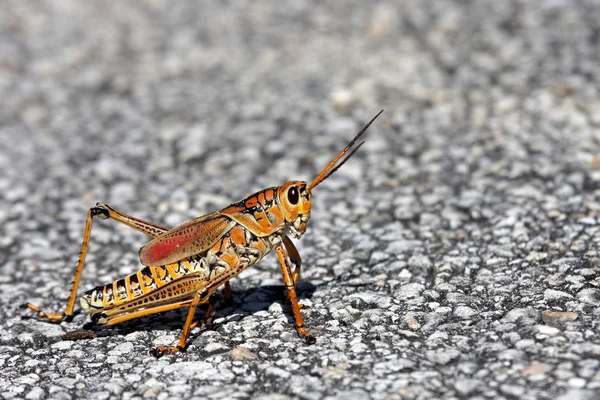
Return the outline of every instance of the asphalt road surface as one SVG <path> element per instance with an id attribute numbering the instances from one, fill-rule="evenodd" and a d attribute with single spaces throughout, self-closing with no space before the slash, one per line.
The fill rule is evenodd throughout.
<path id="1" fill-rule="evenodd" d="M 249 2 L 193 1 L 13 1 L 5 1 L 0 12 L 0 394 L 5 399 L 292 399 L 592 399 L 600 397 L 600 3 L 591 0 L 505 1 Z M 65 309 L 89 207 L 100 201 L 131 215 L 170 227 L 224 207 L 259 190 L 291 180 L 311 180 L 381 108 L 386 110 L 366 134 L 366 143 L 346 165 L 313 191 L 312 216 L 304 239 L 296 242 L 304 263 L 298 290 L 306 326 L 318 341 L 311 347 L 298 338 L 285 305 L 285 292 L 276 257 L 272 255 L 232 280 L 233 305 L 220 307 L 212 330 L 193 329 L 187 352 L 155 359 L 148 350 L 177 342 L 188 310 L 181 309 L 79 334 L 82 340 L 66 340 L 63 335 L 90 326 L 83 312 L 59 325 L 39 321 L 18 305 L 29 301 L 55 313 Z M 79 293 L 141 269 L 137 251 L 149 238 L 112 221 L 96 221 Z"/>

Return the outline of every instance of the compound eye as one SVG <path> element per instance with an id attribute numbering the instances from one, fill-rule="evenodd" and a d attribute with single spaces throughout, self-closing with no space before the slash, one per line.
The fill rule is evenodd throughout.
<path id="1" fill-rule="evenodd" d="M 291 187 L 288 191 L 287 196 L 289 201 L 292 205 L 296 205 L 298 203 L 299 199 L 299 193 L 296 187 Z"/>

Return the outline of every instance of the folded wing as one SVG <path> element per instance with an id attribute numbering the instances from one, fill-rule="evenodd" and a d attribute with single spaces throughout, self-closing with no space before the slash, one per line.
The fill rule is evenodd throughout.
<path id="1" fill-rule="evenodd" d="M 172 229 L 157 237 L 140 249 L 140 260 L 143 265 L 164 265 L 177 262 L 188 257 L 206 252 L 211 246 L 234 226 L 236 222 L 226 216 L 216 212 L 198 218 Z"/>

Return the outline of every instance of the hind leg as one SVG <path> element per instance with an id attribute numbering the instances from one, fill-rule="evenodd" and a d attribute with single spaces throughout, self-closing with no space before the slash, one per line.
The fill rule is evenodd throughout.
<path id="1" fill-rule="evenodd" d="M 154 237 L 168 231 L 168 229 L 139 219 L 117 211 L 104 204 L 99 204 L 88 210 L 82 245 L 78 262 L 69 298 L 65 310 L 61 313 L 48 313 L 43 311 L 36 305 L 29 303 L 23 305 L 24 308 L 28 308 L 37 313 L 38 318 L 52 322 L 59 322 L 72 317 L 77 295 L 77 291 L 84 266 L 85 260 L 88 250 L 92 227 L 93 217 L 97 217 L 101 219 L 113 219 L 148 235 Z"/>

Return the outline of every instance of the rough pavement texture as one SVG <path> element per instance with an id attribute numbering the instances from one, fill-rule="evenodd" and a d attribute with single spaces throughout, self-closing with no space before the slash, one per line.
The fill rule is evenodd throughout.
<path id="1" fill-rule="evenodd" d="M 600 393 L 600 220 L 600 4 L 593 1 L 462 1 L 318 2 L 170 2 L 14 1 L 3 4 L 0 19 L 0 391 L 3 399 L 146 398 L 379 399 L 398 398 L 591 399 Z M 88 318 L 79 313 L 72 322 L 57 325 L 36 321 L 17 305 L 30 300 L 50 311 L 62 311 L 68 295 L 88 207 L 100 201 L 144 219 L 171 226 L 225 206 L 260 189 L 295 179 L 309 179 L 381 108 L 387 110 L 368 132 L 367 142 L 353 159 L 314 192 L 312 221 L 299 247 L 304 263 L 300 293 L 306 325 L 319 341 L 308 347 L 296 335 L 283 304 L 284 289 L 275 257 L 270 256 L 232 281 L 235 306 L 219 310 L 214 331 L 194 330 L 187 353 L 156 359 L 147 353 L 153 346 L 174 344 L 180 334 L 186 310 L 179 310 L 104 329 L 95 327 L 96 338 L 76 341 L 60 340 L 65 333 L 83 328 Z M 80 292 L 121 277 L 138 269 L 137 251 L 148 238 L 116 223 L 97 221 Z"/>

